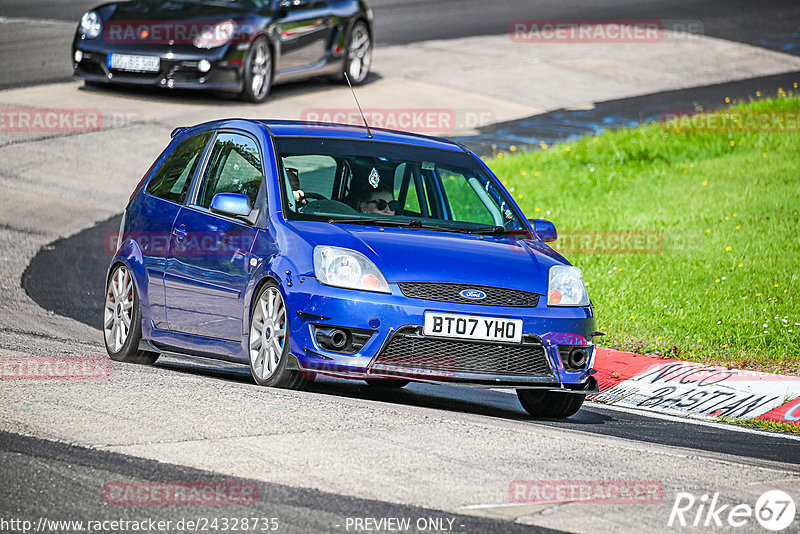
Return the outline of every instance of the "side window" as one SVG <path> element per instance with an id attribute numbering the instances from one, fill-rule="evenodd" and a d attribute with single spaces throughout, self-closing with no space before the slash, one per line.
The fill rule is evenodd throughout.
<path id="1" fill-rule="evenodd" d="M 263 173 L 260 154 L 256 142 L 247 136 L 231 133 L 222 133 L 217 138 L 205 174 L 203 178 L 197 200 L 197 205 L 206 208 L 210 207 L 214 195 L 221 193 L 236 193 L 246 195 L 254 207 L 263 178 Z"/>
<path id="2" fill-rule="evenodd" d="M 198 165 L 212 132 L 206 132 L 192 137 L 181 142 L 166 158 L 150 180 L 146 189 L 147 193 L 165 200 L 182 204 L 186 197 L 191 179 Z"/>
<path id="3" fill-rule="evenodd" d="M 502 223 L 495 201 L 487 193 L 480 188 L 480 184 L 474 177 L 472 182 L 459 172 L 440 167 L 437 167 L 437 173 L 442 183 L 452 211 L 454 220 L 459 221 L 472 222 L 490 225 Z"/>

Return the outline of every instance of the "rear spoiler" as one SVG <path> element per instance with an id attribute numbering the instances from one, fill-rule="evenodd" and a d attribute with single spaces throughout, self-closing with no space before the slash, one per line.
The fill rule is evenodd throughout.
<path id="1" fill-rule="evenodd" d="M 170 135 L 172 139 L 173 138 L 184 131 L 188 129 L 188 127 L 176 127 L 171 133 Z"/>

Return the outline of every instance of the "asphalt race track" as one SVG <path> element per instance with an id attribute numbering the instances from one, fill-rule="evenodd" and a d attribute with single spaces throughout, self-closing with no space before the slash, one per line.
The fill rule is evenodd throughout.
<path id="1" fill-rule="evenodd" d="M 0 478 L 0 501 L 6 510 L 13 509 L 17 515 L 28 517 L 40 516 L 46 506 L 46 518 L 52 521 L 91 517 L 98 521 L 126 519 L 134 521 L 146 516 L 154 521 L 189 519 L 220 516 L 220 506 L 194 506 L 189 514 L 177 507 L 157 507 L 135 506 L 122 508 L 105 505 L 99 490 L 108 480 L 178 480 L 190 483 L 195 482 L 219 481 L 228 483 L 236 481 L 208 472 L 131 457 L 0 432 L 0 465 L 5 466 Z M 518 525 L 491 519 L 443 513 L 439 511 L 328 494 L 322 492 L 261 482 L 257 484 L 258 507 L 230 505 L 224 508 L 224 516 L 277 518 L 280 532 L 334 532 L 344 530 L 348 517 L 362 516 L 411 518 L 413 522 L 435 518 L 448 520 L 461 532 L 487 533 L 524 532 L 547 534 L 561 531 Z M 24 492 L 18 492 L 16 482 L 21 479 L 34 481 Z"/>
<path id="2" fill-rule="evenodd" d="M 108 247 L 97 247 L 98 243 L 114 242 L 119 224 L 119 215 L 66 239 L 56 241 L 38 253 L 25 272 L 22 283 L 30 296 L 42 307 L 99 329 L 106 273 L 111 256 Z M 540 424 L 648 442 L 758 459 L 800 464 L 800 441 L 777 433 L 732 432 L 724 428 L 683 422 L 676 418 L 660 419 L 608 408 L 595 404 L 589 404 L 577 414 L 566 421 L 530 422 L 536 425 Z M 528 420 L 515 396 L 506 392 L 459 387 L 412 384 L 397 393 L 376 391 L 356 381 L 321 379 L 312 386 L 311 391 L 323 395 L 336 395 L 417 406 L 425 406 L 449 411 L 477 414 L 488 417 Z M 157 362 L 157 366 L 188 373 L 198 373 L 223 380 L 251 382 L 248 367 L 184 358 L 171 358 Z M 64 264 L 76 266 L 65 274 L 62 268 Z M 61 281 L 56 286 L 51 281 L 57 278 Z"/>
<path id="3" fill-rule="evenodd" d="M 374 10 L 376 21 L 376 43 L 381 46 L 403 44 L 426 40 L 449 39 L 467 36 L 504 34 L 509 30 L 509 21 L 517 19 L 650 19 L 681 21 L 702 21 L 702 33 L 713 37 L 800 53 L 800 10 L 794 0 L 770 0 L 758 2 L 757 7 L 749 0 L 735 0 L 722 3 L 712 0 L 610 0 L 565 2 L 561 0 L 503 0 L 495 3 L 482 0 L 373 0 L 368 3 Z M 13 72 L 23 74 L 0 79 L 0 88 L 68 80 L 71 76 L 68 48 L 81 14 L 100 3 L 95 1 L 3 0 L 0 4 L 0 44 L 5 52 L 0 57 L 0 72 Z M 68 24 L 44 24 L 38 21 L 60 21 Z M 420 10 L 424 10 L 425 16 L 419 17 Z M 2 22 L 4 17 L 14 22 Z"/>
<path id="4" fill-rule="evenodd" d="M 396 391 L 377 390 L 359 382 L 321 377 L 304 393 L 255 387 L 247 367 L 164 354 L 153 368 L 113 363 L 111 379 L 97 384 L 0 382 L 0 522 L 6 518 L 174 520 L 202 517 L 277 517 L 281 532 L 365 532 L 347 525 L 355 518 L 443 519 L 455 532 L 662 532 L 677 491 L 724 494 L 725 503 L 753 502 L 764 490 L 778 488 L 800 495 L 800 440 L 798 436 L 637 412 L 590 403 L 567 420 L 531 420 L 511 391 L 413 384 Z M 61 163 L 85 147 L 77 136 L 64 135 L 43 148 L 23 137 L 0 147 L 8 161 L 0 168 L 17 171 L 52 166 L 55 179 L 12 196 L 15 217 L 0 220 L 0 292 L 23 287 L 25 301 L 0 303 L 1 353 L 104 357 L 100 327 L 106 271 L 119 224 L 118 212 L 132 186 L 121 181 L 105 184 L 96 167 Z M 800 7 L 795 0 L 748 1 L 674 0 L 567 2 L 563 0 L 372 0 L 379 47 L 461 37 L 503 35 L 513 19 L 643 19 L 702 20 L 703 35 L 800 55 Z M 800 79 L 796 71 L 597 102 L 592 109 L 558 109 L 520 119 L 485 125 L 458 139 L 483 155 L 512 143 L 526 148 L 657 118 L 665 109 L 720 108 L 725 97 L 745 99 L 756 91 L 771 92 Z M 97 3 L 92 1 L 0 0 L 0 72 L 19 74 L 0 78 L 0 90 L 70 81 L 68 48 L 79 15 Z M 514 480 L 661 480 L 667 490 L 663 502 L 650 505 L 565 503 L 509 506 L 509 487 Z M 113 506 L 104 502 L 104 486 L 112 481 L 252 482 L 258 486 L 258 503 L 246 506 Z M 124 142 L 138 141 L 142 153 L 158 153 L 173 126 L 168 119 L 141 116 L 135 125 L 90 135 L 116 134 Z M 136 106 L 211 106 L 205 96 L 110 90 L 87 93 L 99 102 L 126 97 Z M 37 206 L 36 187 L 50 187 L 65 198 L 26 211 L 26 203 Z M 124 175 L 133 158 L 123 153 L 108 161 L 108 175 Z M 315 94 L 324 86 L 287 88 L 278 99 Z M 736 531 L 761 532 L 757 523 Z M 71 178 L 61 190 L 59 172 Z M 17 324 L 9 316 L 23 309 Z"/>

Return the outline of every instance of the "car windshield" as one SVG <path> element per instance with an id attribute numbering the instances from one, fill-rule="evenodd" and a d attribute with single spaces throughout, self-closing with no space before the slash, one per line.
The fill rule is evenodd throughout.
<path id="1" fill-rule="evenodd" d="M 472 156 L 464 152 L 372 141 L 314 138 L 284 138 L 275 138 L 282 183 L 282 200 L 287 218 L 291 220 L 322 220 L 334 223 L 378 224 L 386 226 L 401 226 L 487 234 L 528 233 L 527 227 L 503 190 Z"/>
<path id="2" fill-rule="evenodd" d="M 257 8 L 267 7 L 271 5 L 272 0 L 189 0 L 189 3 L 215 4 L 241 5 L 246 7 Z"/>

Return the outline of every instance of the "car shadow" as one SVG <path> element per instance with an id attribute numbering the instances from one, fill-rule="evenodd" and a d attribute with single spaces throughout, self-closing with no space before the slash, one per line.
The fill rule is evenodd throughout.
<path id="1" fill-rule="evenodd" d="M 574 427 L 590 425 L 601 425 L 613 420 L 611 416 L 584 408 L 572 417 L 565 419 L 533 418 L 524 411 L 512 390 L 503 391 L 481 388 L 440 384 L 412 383 L 401 389 L 385 389 L 368 385 L 362 381 L 341 379 L 319 375 L 306 391 L 314 394 L 441 410 L 523 422 L 542 423 Z M 168 370 L 191 375 L 208 377 L 243 384 L 254 384 L 248 367 L 226 362 L 173 355 L 168 355 L 158 360 L 155 366 Z"/>
<path id="2" fill-rule="evenodd" d="M 225 106 L 239 106 L 243 105 L 258 106 L 259 104 L 247 103 L 239 100 L 236 94 L 222 91 L 195 89 L 172 89 L 154 86 L 143 86 L 108 83 L 85 83 L 77 89 L 89 94 L 118 96 L 141 101 L 156 101 L 164 103 Z M 324 76 L 319 76 L 300 81 L 283 83 L 273 87 L 268 98 L 264 103 L 277 101 L 294 96 L 299 96 L 316 93 L 322 90 L 346 87 L 345 82 L 338 82 Z M 382 79 L 381 74 L 371 72 L 362 85 L 368 85 Z"/>

